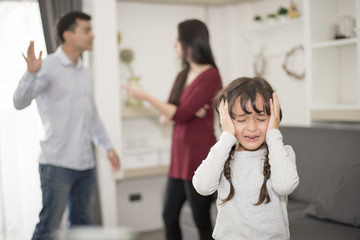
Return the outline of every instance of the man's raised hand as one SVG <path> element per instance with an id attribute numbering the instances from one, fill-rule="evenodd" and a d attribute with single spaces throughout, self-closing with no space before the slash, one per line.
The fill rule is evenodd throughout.
<path id="1" fill-rule="evenodd" d="M 41 61 L 42 51 L 40 51 L 39 56 L 40 57 L 36 58 L 34 48 L 34 41 L 30 41 L 30 43 L 27 52 L 27 57 L 25 57 L 24 53 L 23 55 L 27 64 L 27 68 L 29 72 L 34 73 L 38 72 L 40 70 L 41 66 Z"/>

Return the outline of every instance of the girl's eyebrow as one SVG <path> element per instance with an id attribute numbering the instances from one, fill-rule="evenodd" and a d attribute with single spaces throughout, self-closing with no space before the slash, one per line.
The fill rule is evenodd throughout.
<path id="1" fill-rule="evenodd" d="M 245 112 L 244 114 L 236 115 L 236 117 L 243 117 L 247 115 Z"/>

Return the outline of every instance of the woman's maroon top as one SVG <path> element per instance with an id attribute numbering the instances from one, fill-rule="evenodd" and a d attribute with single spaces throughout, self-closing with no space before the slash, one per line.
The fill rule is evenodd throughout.
<path id="1" fill-rule="evenodd" d="M 175 122 L 173 130 L 172 142 L 171 161 L 168 177 L 185 180 L 192 180 L 194 172 L 201 163 L 206 157 L 211 147 L 217 142 L 214 133 L 214 114 L 213 112 L 212 101 L 217 92 L 222 88 L 221 78 L 218 71 L 214 66 L 201 73 L 189 86 L 185 86 L 181 94 L 177 108 L 177 109 L 172 119 Z M 195 113 L 206 104 L 210 105 L 204 118 L 195 117 Z M 176 81 L 178 81 L 180 74 L 179 74 Z"/>

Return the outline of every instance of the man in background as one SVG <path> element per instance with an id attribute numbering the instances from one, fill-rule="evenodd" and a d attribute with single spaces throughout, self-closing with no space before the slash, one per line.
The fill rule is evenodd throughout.
<path id="1" fill-rule="evenodd" d="M 120 167 L 120 161 L 117 154 L 114 150 L 103 125 L 99 118 L 94 101 L 91 75 L 84 67 L 80 55 L 87 50 L 92 50 L 92 46 L 94 37 L 90 21 L 91 17 L 85 13 L 74 11 L 68 13 L 61 18 L 57 25 L 57 34 L 61 44 L 56 51 L 43 60 L 41 59 L 42 51 L 36 59 L 34 48 L 34 41 L 30 42 L 25 59 L 27 64 L 27 70 L 20 81 L 13 97 L 15 109 L 25 109 L 35 98 L 41 119 L 45 129 L 45 138 L 40 142 L 41 150 L 39 158 L 39 170 L 41 185 L 43 206 L 39 216 L 39 222 L 36 226 L 32 239 L 35 240 L 56 239 L 62 217 L 67 205 L 69 210 L 69 222 L 71 226 L 78 225 L 88 225 L 92 223 L 92 204 L 96 187 L 96 179 L 95 160 L 92 142 L 105 149 L 113 171 L 118 171 Z"/>

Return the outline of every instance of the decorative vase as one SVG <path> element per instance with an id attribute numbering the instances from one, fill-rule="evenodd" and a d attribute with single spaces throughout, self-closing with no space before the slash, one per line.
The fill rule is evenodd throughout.
<path id="1" fill-rule="evenodd" d="M 127 95 L 126 105 L 129 107 L 142 107 L 142 102 L 134 98 L 129 95 Z M 139 85 L 140 78 L 138 77 L 130 77 L 128 80 L 128 86 L 131 87 L 138 87 Z"/>
<path id="2" fill-rule="evenodd" d="M 291 19 L 298 18 L 299 16 L 299 12 L 297 4 L 295 2 L 291 1 L 288 12 L 288 14 Z"/>
<path id="3" fill-rule="evenodd" d="M 345 38 L 349 38 L 354 37 L 354 33 L 355 23 L 356 21 L 354 17 L 347 15 L 343 15 L 340 19 L 339 27 L 339 31 L 340 35 L 341 35 Z"/>

